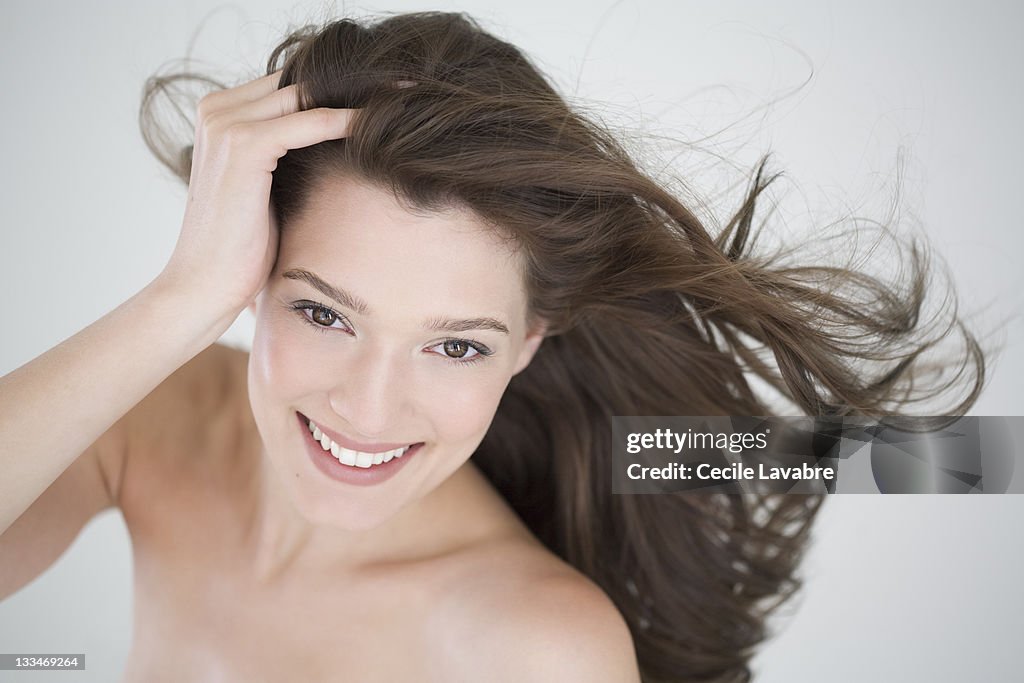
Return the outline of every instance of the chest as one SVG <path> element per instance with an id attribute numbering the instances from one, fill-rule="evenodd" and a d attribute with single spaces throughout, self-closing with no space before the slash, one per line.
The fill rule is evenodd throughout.
<path id="1" fill-rule="evenodd" d="M 432 643 L 439 625 L 438 598 L 447 588 L 432 574 L 399 577 L 383 572 L 350 581 L 343 578 L 297 574 L 265 585 L 251 580 L 245 570 L 245 509 L 224 482 L 186 466 L 173 471 L 136 473 L 135 487 L 122 506 L 133 543 L 134 569 L 133 642 L 122 683 L 169 681 L 347 681 L 446 680 L 442 671 L 431 669 L 438 660 Z"/>
<path id="2" fill-rule="evenodd" d="M 222 588 L 216 580 L 204 585 L 197 581 L 156 582 L 149 580 L 136 582 L 133 644 L 124 681 L 185 681 L 348 681 L 445 680 L 423 671 L 432 656 L 423 645 L 422 618 L 411 618 L 386 600 L 370 607 L 370 596 L 361 596 L 350 605 L 326 599 L 318 604 L 307 592 L 290 599 L 285 594 L 271 595 Z"/>

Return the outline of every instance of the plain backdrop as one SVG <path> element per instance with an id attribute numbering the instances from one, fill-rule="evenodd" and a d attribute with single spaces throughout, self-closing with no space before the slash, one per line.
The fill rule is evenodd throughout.
<path id="1" fill-rule="evenodd" d="M 467 11 L 491 31 L 523 48 L 572 101 L 627 131 L 650 134 L 646 146 L 709 200 L 709 210 L 723 222 L 738 208 L 745 173 L 763 152 L 774 151 L 770 168 L 786 174 L 774 187 L 773 235 L 809 232 L 848 213 L 879 220 L 892 216 L 927 235 L 954 275 L 961 308 L 984 336 L 1005 344 L 973 415 L 1021 415 L 1024 331 L 1021 315 L 1023 225 L 1019 214 L 1022 102 L 1021 4 L 1010 2 L 714 2 L 535 0 L 433 4 L 413 2 L 331 5 L 266 0 L 229 4 L 207 1 L 5 2 L 0 7 L 0 52 L 3 68 L 0 193 L 0 374 L 9 372 L 96 320 L 147 284 L 164 266 L 177 238 L 186 191 L 147 153 L 136 124 L 144 79 L 191 48 L 200 65 L 236 83 L 259 74 L 270 48 L 288 27 L 329 16 L 431 9 Z M 839 495 L 827 500 L 801 573 L 806 588 L 771 624 L 774 635 L 753 659 L 757 681 L 906 681 L 1019 680 L 1024 498 L 1019 496 Z M 3 681 L 117 681 L 131 645 L 132 571 L 130 542 L 118 510 L 94 518 L 60 560 L 30 585 L 0 604 L 0 653 L 87 653 L 86 672 L 0 673 Z M 252 323 L 245 312 L 224 341 L 247 347 Z"/>

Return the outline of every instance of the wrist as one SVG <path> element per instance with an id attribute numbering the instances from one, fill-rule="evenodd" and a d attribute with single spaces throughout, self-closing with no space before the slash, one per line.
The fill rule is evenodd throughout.
<path id="1" fill-rule="evenodd" d="M 201 286 L 193 279 L 179 277 L 166 269 L 148 284 L 139 294 L 147 299 L 147 303 L 160 310 L 167 319 L 174 321 L 174 327 L 189 339 L 194 340 L 200 350 L 213 343 L 230 327 L 247 304 L 240 304 L 218 297 L 217 293 Z"/>

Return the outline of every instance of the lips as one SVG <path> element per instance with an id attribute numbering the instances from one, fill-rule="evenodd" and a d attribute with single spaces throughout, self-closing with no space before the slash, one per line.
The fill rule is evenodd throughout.
<path id="1" fill-rule="evenodd" d="M 400 442 L 386 443 L 382 442 L 374 443 L 356 441 L 332 430 L 316 420 L 312 420 L 313 424 L 334 443 L 348 450 L 375 454 L 416 445 L 421 442 Z M 297 412 L 300 417 L 307 424 L 311 421 L 309 417 Z"/>
<path id="2" fill-rule="evenodd" d="M 324 450 L 321 442 L 316 441 L 309 427 L 309 421 L 300 413 L 296 412 L 296 422 L 303 435 L 303 439 L 306 445 L 305 449 L 309 457 L 318 470 L 330 478 L 344 483 L 362 486 L 380 484 L 394 476 L 400 470 L 404 468 L 423 447 L 423 442 L 418 442 L 406 450 L 401 457 L 394 457 L 387 462 L 361 467 L 343 463 L 328 450 Z"/>

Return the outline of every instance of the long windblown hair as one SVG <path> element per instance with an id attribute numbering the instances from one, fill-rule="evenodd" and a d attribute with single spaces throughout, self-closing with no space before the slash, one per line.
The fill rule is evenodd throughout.
<path id="1" fill-rule="evenodd" d="M 973 405 L 985 381 L 985 352 L 955 314 L 944 326 L 920 315 L 929 284 L 928 252 L 916 241 L 909 244 L 910 283 L 901 288 L 850 268 L 785 263 L 794 249 L 756 256 L 751 240 L 756 199 L 778 175 L 765 175 L 767 155 L 758 163 L 740 209 L 718 234 L 712 234 L 681 201 L 640 168 L 611 131 L 576 112 L 520 50 L 486 32 L 464 13 L 420 12 L 362 21 L 341 18 L 293 30 L 268 56 L 267 74 L 283 68 L 279 88 L 298 82 L 301 107 L 362 108 L 346 138 L 288 151 L 273 173 L 271 200 L 282 232 L 300 211 L 317 178 L 344 173 L 388 189 L 413 212 L 466 206 L 523 253 L 530 314 L 548 322 L 548 335 L 527 369 L 514 376 L 473 459 L 543 543 L 602 587 L 621 611 L 632 633 L 644 682 L 748 681 L 754 647 L 769 637 L 768 616 L 803 584 L 797 573 L 823 494 L 708 494 L 612 495 L 611 418 L 616 415 L 765 416 L 781 414 L 756 395 L 750 381 L 755 376 L 795 408 L 781 415 L 899 415 L 909 406 L 963 385 L 967 397 L 937 414 L 962 415 Z M 189 182 L 192 147 L 168 134 L 155 115 L 155 95 L 173 91 L 178 81 L 220 82 L 185 70 L 147 80 L 140 116 L 144 138 L 155 155 L 185 183 Z M 925 364 L 923 353 L 956 329 L 965 343 L 946 365 Z M 930 387 L 921 385 L 928 372 L 959 365 L 958 373 Z"/>

